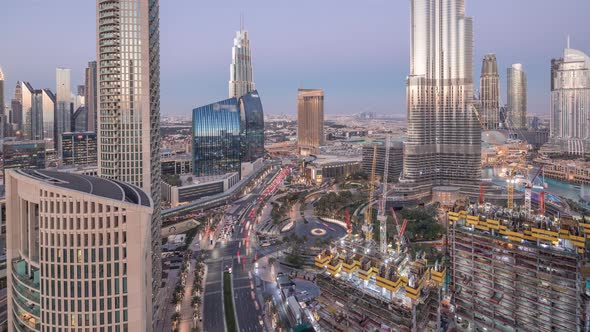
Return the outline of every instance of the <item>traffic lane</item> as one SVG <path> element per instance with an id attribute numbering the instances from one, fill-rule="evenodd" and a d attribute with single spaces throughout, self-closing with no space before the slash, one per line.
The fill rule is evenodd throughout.
<path id="1" fill-rule="evenodd" d="M 234 295 L 237 312 L 239 323 L 240 331 L 245 331 L 250 332 L 263 330 L 258 318 L 260 313 L 256 308 L 252 299 L 251 291 L 248 285 L 246 288 L 240 288 L 238 289 L 234 288 Z"/>
<path id="2" fill-rule="evenodd" d="M 204 320 L 203 325 L 204 331 L 211 332 L 222 332 L 225 328 L 223 320 L 219 320 L 218 318 L 223 312 L 221 274 L 223 263 L 222 261 L 216 261 L 207 263 L 208 271 L 206 278 L 204 293 L 204 306 L 203 310 Z"/>

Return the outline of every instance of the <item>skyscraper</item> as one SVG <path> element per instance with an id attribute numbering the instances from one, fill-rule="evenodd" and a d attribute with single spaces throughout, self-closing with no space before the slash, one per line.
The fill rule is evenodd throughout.
<path id="1" fill-rule="evenodd" d="M 66 68 L 56 68 L 56 100 L 57 104 L 56 107 L 55 124 L 57 141 L 56 143 L 59 150 L 59 141 L 62 133 L 70 131 L 71 117 L 71 104 L 72 100 L 71 83 L 71 70 Z"/>
<path id="2" fill-rule="evenodd" d="M 197 176 L 202 176 L 221 175 L 233 172 L 240 172 L 241 163 L 240 114 L 238 106 L 238 102 L 236 98 L 231 98 L 198 108 L 193 110 L 193 173 Z"/>
<path id="3" fill-rule="evenodd" d="M 21 83 L 17 82 L 14 93 L 13 99 L 11 100 L 12 118 L 12 123 L 15 130 L 18 131 L 22 130 L 23 124 L 23 115 L 22 94 L 22 90 Z"/>
<path id="4" fill-rule="evenodd" d="M 259 159 L 264 157 L 265 153 L 264 144 L 264 114 L 261 100 L 257 90 L 255 90 L 242 96 L 238 101 L 240 112 L 241 142 L 241 163 L 247 162 L 252 163 Z"/>
<path id="5" fill-rule="evenodd" d="M 232 50 L 232 63 L 230 67 L 229 96 L 231 98 L 239 98 L 246 94 L 255 90 L 255 85 L 253 82 L 251 55 L 250 44 L 248 37 L 248 32 L 241 26 L 234 39 L 234 44 Z"/>
<path id="6" fill-rule="evenodd" d="M 563 58 L 552 60 L 551 81 L 551 111 L 550 132 L 551 138 L 562 139 L 590 139 L 590 57 L 584 53 L 578 50 L 570 48 L 568 41 L 568 45 L 564 52 Z"/>
<path id="7" fill-rule="evenodd" d="M 19 170 L 8 170 L 6 179 L 7 195 L 7 224 L 6 229 L 8 273 L 7 281 L 8 307 L 8 331 L 58 331 L 70 330 L 151 331 L 151 234 L 150 224 L 153 204 L 150 198 L 141 189 L 125 183 L 82 175 L 43 170 Z"/>
<path id="8" fill-rule="evenodd" d="M 482 67 L 480 82 L 480 92 L 481 112 L 480 114 L 481 120 L 486 129 L 491 130 L 498 129 L 500 122 L 500 89 L 498 68 L 495 54 L 488 54 L 484 56 Z"/>
<path id="9" fill-rule="evenodd" d="M 407 118 L 408 124 L 407 139 L 404 149 L 404 171 L 399 187 L 401 200 L 427 200 L 431 195 L 432 186 L 474 184 L 481 178 L 481 130 L 473 108 L 473 19 L 465 16 L 464 0 L 411 0 L 411 50 L 410 73 L 407 79 Z"/>
<path id="10" fill-rule="evenodd" d="M 9 115 L 9 110 L 6 106 L 5 101 L 4 79 L 4 75 L 1 66 L 0 69 L 0 138 L 4 138 L 6 133 L 4 132 L 8 129 L 8 124 L 11 119 Z"/>
<path id="11" fill-rule="evenodd" d="M 298 142 L 298 150 L 301 155 L 319 154 L 320 150 L 320 146 L 324 145 L 324 91 L 321 89 L 298 89 L 298 130 L 297 134 Z"/>
<path id="12" fill-rule="evenodd" d="M 526 129 L 527 103 L 527 81 L 525 72 L 524 72 L 522 64 L 513 64 L 507 71 L 507 86 L 508 126 L 513 129 Z"/>
<path id="13" fill-rule="evenodd" d="M 96 125 L 97 127 L 97 65 L 96 61 L 92 61 L 88 63 L 88 66 L 85 71 L 85 103 L 87 111 L 87 115 L 88 131 L 96 132 L 97 130 Z"/>
<path id="14" fill-rule="evenodd" d="M 113 1 L 97 0 L 97 54 L 98 90 L 98 164 L 100 176 L 136 185 L 152 196 L 154 209 L 152 220 L 152 251 L 153 295 L 155 307 L 161 279 L 160 244 L 161 213 L 160 199 L 161 193 L 160 143 L 160 117 L 159 36 L 159 0 L 125 0 Z"/>
<path id="15" fill-rule="evenodd" d="M 56 97 L 49 89 L 42 89 L 40 90 L 34 90 L 32 104 L 32 112 L 31 139 L 36 140 L 45 140 L 47 149 L 53 149 L 57 140 L 54 129 L 55 121 L 55 117 Z"/>
<path id="16" fill-rule="evenodd" d="M 5 84 L 4 79 L 4 74 L 2 69 L 0 66 L 0 114 L 6 114 L 5 111 L 6 107 L 5 100 L 5 94 L 4 96 L 5 91 L 4 84 Z"/>
<path id="17" fill-rule="evenodd" d="M 20 105 L 22 112 L 23 121 L 22 128 L 22 136 L 26 139 L 31 139 L 32 135 L 33 123 L 32 102 L 34 90 L 30 83 L 26 82 L 18 82 L 17 87 L 15 91 L 15 95 Z"/>

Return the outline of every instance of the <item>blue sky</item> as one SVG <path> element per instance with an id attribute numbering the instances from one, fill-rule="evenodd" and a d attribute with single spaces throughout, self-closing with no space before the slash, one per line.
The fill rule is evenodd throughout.
<path id="1" fill-rule="evenodd" d="M 366 110 L 392 114 L 405 114 L 405 78 L 409 69 L 409 0 L 304 0 L 294 1 L 260 0 L 160 0 L 161 14 L 161 110 L 163 115 L 190 115 L 191 108 L 227 98 L 232 39 L 239 26 L 240 13 L 244 12 L 246 27 L 249 31 L 253 50 L 254 78 L 268 114 L 295 114 L 297 87 L 322 88 L 326 90 L 326 113 L 331 114 L 354 113 Z M 529 113 L 549 113 L 549 64 L 551 58 L 560 56 L 565 45 L 566 35 L 571 34 L 572 46 L 590 54 L 590 0 L 467 0 L 467 13 L 475 19 L 475 73 L 477 82 L 483 55 L 492 52 L 498 56 L 504 102 L 506 68 L 513 63 L 523 63 L 529 82 Z M 95 0 L 21 0 L 2 2 L 0 13 L 0 29 L 3 33 L 0 43 L 0 63 L 6 75 L 7 101 L 11 97 L 16 80 L 29 80 L 34 87 L 55 89 L 55 67 L 62 66 L 72 68 L 72 85 L 83 84 L 83 70 L 87 62 L 95 58 Z"/>

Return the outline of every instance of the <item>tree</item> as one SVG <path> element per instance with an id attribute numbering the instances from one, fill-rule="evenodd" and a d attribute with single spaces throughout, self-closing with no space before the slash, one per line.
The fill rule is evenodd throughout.
<path id="1" fill-rule="evenodd" d="M 276 260 L 276 258 L 272 257 L 271 256 L 268 260 L 269 265 L 273 266 L 275 264 Z"/>

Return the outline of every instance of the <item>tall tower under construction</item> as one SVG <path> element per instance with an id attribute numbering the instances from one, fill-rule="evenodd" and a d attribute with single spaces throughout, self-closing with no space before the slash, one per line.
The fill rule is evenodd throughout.
<path id="1" fill-rule="evenodd" d="M 407 79 L 407 113 L 408 129 L 404 155 L 404 166 L 403 175 L 397 190 L 397 199 L 407 201 L 423 201 L 430 198 L 433 186 L 449 185 L 462 186 L 477 183 L 481 176 L 481 130 L 473 106 L 473 19 L 465 16 L 465 0 L 411 0 L 411 48 L 410 73 Z"/>

